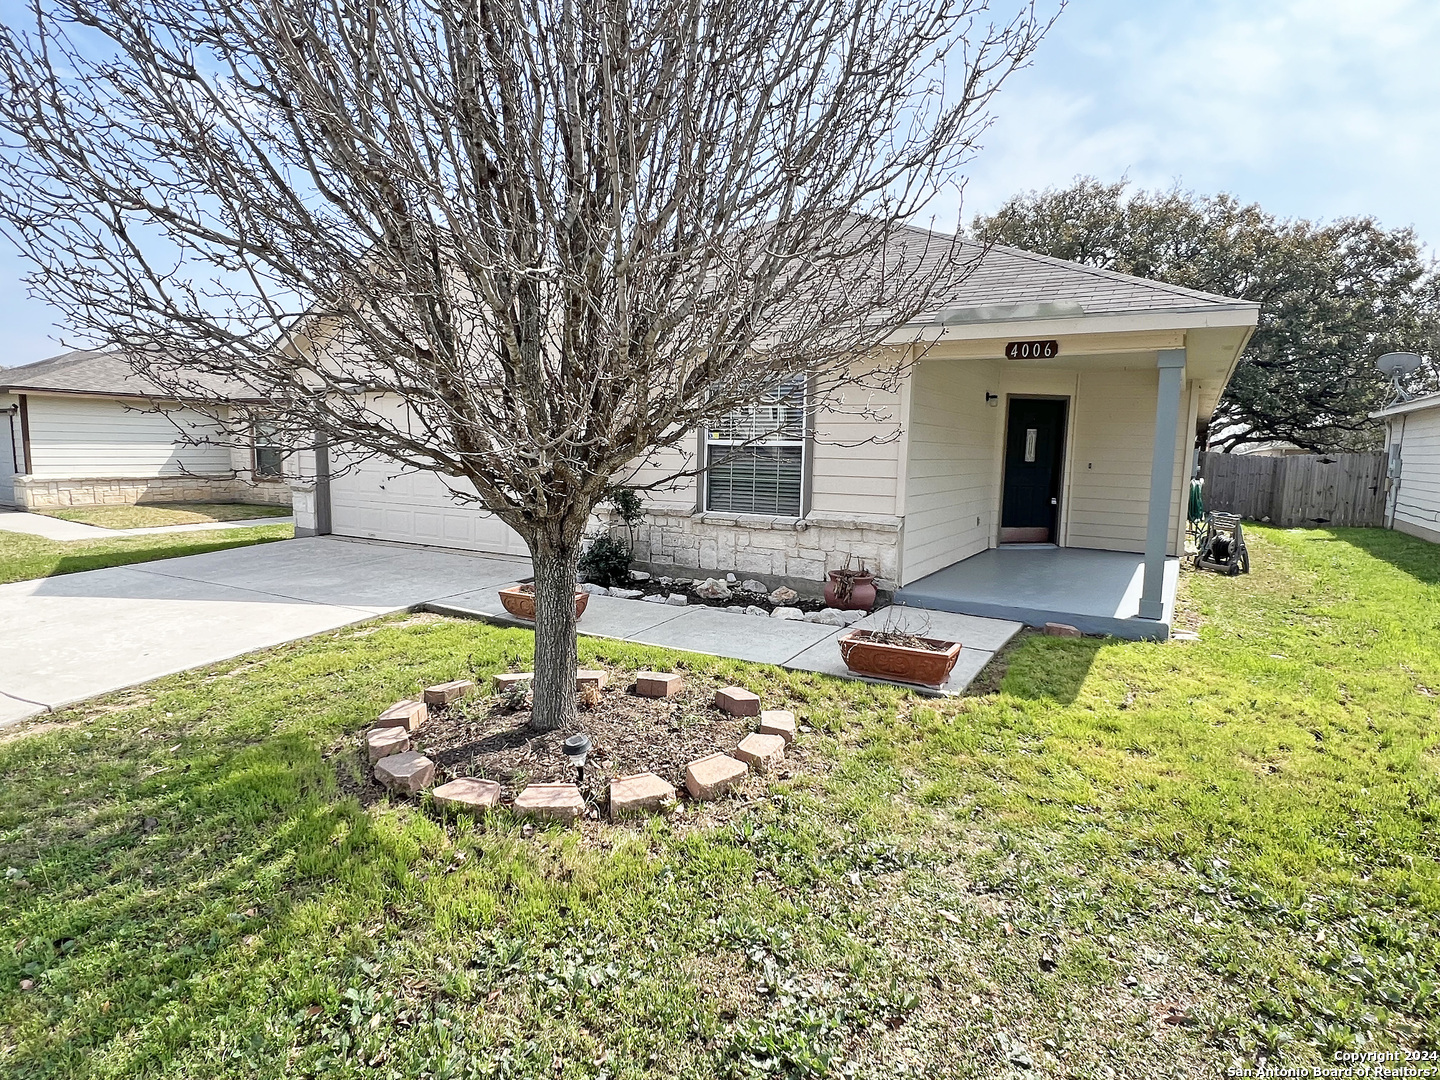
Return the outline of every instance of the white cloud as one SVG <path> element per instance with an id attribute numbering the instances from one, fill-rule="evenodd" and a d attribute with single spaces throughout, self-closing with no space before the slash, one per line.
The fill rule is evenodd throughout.
<path id="1" fill-rule="evenodd" d="M 965 214 L 990 210 L 1014 191 L 1065 183 L 1081 172 L 1111 180 L 1127 173 L 1139 186 L 1166 186 L 1177 181 L 1201 191 L 1229 190 L 1279 213 L 1317 217 L 1370 212 L 1392 225 L 1416 224 L 1423 235 L 1440 243 L 1440 215 L 1432 180 L 1440 168 L 1440 5 L 1419 0 L 1301 0 L 1264 4 L 1224 0 L 1137 5 L 1121 0 L 1077 0 L 1058 22 L 1030 69 L 1020 72 L 1000 94 L 985 149 L 970 170 Z"/>

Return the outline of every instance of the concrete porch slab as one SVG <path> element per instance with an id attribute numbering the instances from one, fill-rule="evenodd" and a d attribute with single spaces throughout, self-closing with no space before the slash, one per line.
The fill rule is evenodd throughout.
<path id="1" fill-rule="evenodd" d="M 1133 640 L 1168 638 L 1173 620 L 1179 572 L 1178 559 L 1168 559 L 1165 566 L 1164 614 L 1161 620 L 1140 619 L 1138 613 L 1143 581 L 1143 556 L 1138 554 L 1069 548 L 995 547 L 933 573 L 896 591 L 896 605 L 1021 622 L 1036 627 L 1052 621 L 1072 625 L 1087 633 L 1100 633 Z"/>

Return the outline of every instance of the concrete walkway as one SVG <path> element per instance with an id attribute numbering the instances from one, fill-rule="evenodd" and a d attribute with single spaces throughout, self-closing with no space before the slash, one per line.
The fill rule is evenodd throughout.
<path id="1" fill-rule="evenodd" d="M 528 560 L 323 536 L 0 585 L 0 726 L 118 689 L 390 613 L 417 608 L 526 627 L 503 612 L 497 590 L 529 576 Z M 842 628 L 739 614 L 704 606 L 677 607 L 595 595 L 581 621 L 581 633 L 847 677 L 836 642 Z M 962 691 L 1001 647 L 1021 629 L 1021 623 L 916 609 L 886 608 L 854 624 L 875 629 L 892 620 L 908 628 L 963 642 L 961 657 L 942 694 Z"/>
<path id="2" fill-rule="evenodd" d="M 63 542 L 92 539 L 101 539 L 160 533 L 179 533 L 220 530 L 277 524 L 293 524 L 293 516 L 280 516 L 220 522 L 208 522 L 118 530 L 105 528 L 22 511 L 0 510 L 0 530 L 27 534 Z"/>
<path id="3" fill-rule="evenodd" d="M 315 537 L 0 585 L 0 726 L 90 697 L 418 605 L 448 595 L 506 584 L 529 573 L 525 560 Z"/>
<path id="4" fill-rule="evenodd" d="M 617 639 L 856 679 L 841 660 L 837 639 L 849 628 L 741 614 L 701 605 L 678 607 L 593 594 L 579 623 L 580 634 Z M 947 696 L 962 693 L 998 651 L 1022 629 L 1022 623 L 907 607 L 885 607 L 853 624 L 854 628 L 879 629 L 889 623 L 931 636 L 962 642 L 963 649 L 949 680 L 937 693 Z M 523 627 L 532 625 L 507 615 L 494 590 L 482 590 L 426 603 L 427 610 Z M 923 693 L 936 692 L 905 684 Z"/>

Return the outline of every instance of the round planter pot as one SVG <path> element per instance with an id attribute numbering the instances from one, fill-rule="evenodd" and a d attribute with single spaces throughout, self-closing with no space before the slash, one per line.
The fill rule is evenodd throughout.
<path id="1" fill-rule="evenodd" d="M 877 594 L 873 576 L 868 574 L 853 579 L 850 595 L 843 602 L 837 598 L 840 571 L 831 571 L 824 589 L 824 596 L 827 607 L 845 610 L 857 610 L 870 611 L 874 606 Z"/>
<path id="2" fill-rule="evenodd" d="M 534 622 L 535 616 L 535 597 L 532 591 L 523 591 L 519 586 L 498 590 L 503 605 L 508 613 L 518 618 Z M 576 618 L 580 618 L 587 606 L 590 594 L 578 589 L 575 594 Z"/>
<path id="3" fill-rule="evenodd" d="M 849 669 L 855 673 L 883 679 L 914 683 L 935 688 L 943 686 L 958 660 L 962 647 L 960 643 L 927 638 L 922 639 L 936 648 L 924 649 L 873 641 L 873 631 L 852 630 L 838 640 L 842 658 Z"/>

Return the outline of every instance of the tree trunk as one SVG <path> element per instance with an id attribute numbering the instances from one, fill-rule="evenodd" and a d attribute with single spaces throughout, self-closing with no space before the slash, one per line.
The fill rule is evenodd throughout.
<path id="1" fill-rule="evenodd" d="M 541 537 L 530 545 L 534 572 L 535 614 L 535 639 L 531 726 L 536 730 L 549 731 L 572 727 L 576 719 L 576 685 L 577 655 L 575 593 L 580 545 L 578 541 L 554 541 Z"/>

